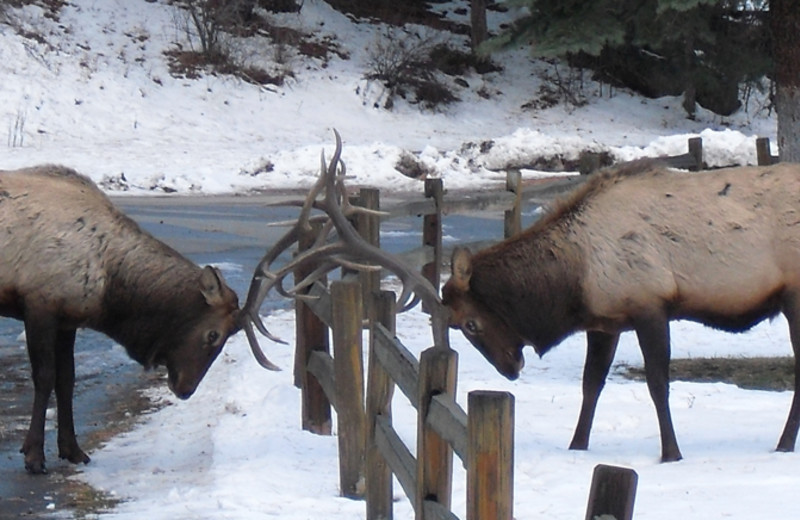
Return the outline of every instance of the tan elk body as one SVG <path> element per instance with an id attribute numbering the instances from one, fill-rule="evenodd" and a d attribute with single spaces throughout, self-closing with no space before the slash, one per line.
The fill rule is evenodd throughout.
<path id="1" fill-rule="evenodd" d="M 587 447 L 597 399 L 604 384 L 621 331 L 635 330 L 643 353 L 647 381 L 657 412 L 662 440 L 662 459 L 666 461 L 681 459 L 668 408 L 669 356 L 669 320 L 688 319 L 731 332 L 743 331 L 782 311 L 788 319 L 796 359 L 800 353 L 800 166 L 791 164 L 728 169 L 699 173 L 682 173 L 668 170 L 650 162 L 639 162 L 597 175 L 522 234 L 473 255 L 461 248 L 453 252 L 452 277 L 443 288 L 443 302 L 451 311 L 451 326 L 460 328 L 466 336 L 502 374 L 515 379 L 523 366 L 522 348 L 528 343 L 540 356 L 575 331 L 587 331 L 588 344 L 583 386 L 584 400 L 571 447 L 579 450 Z M 800 419 L 797 389 L 787 423 L 777 449 L 793 451 Z M 800 379 L 800 369 L 796 369 L 796 389 Z"/>
<path id="2" fill-rule="evenodd" d="M 45 471 L 43 450 L 45 413 L 51 392 L 55 390 L 58 407 L 58 434 L 59 456 L 75 463 L 89 461 L 75 439 L 72 414 L 74 367 L 73 351 L 76 328 L 85 327 L 101 331 L 124 346 L 131 357 L 146 367 L 167 366 L 169 387 L 179 398 L 189 398 L 230 335 L 240 328 L 237 296 L 223 281 L 220 273 L 213 267 L 201 268 L 150 235 L 118 210 L 91 181 L 69 169 L 52 165 L 13 171 L 0 171 L 0 315 L 24 320 L 35 390 L 31 425 L 22 449 L 27 470 L 38 474 Z"/>

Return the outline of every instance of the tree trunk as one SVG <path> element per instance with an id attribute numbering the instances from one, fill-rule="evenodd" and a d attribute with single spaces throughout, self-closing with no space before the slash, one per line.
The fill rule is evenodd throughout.
<path id="1" fill-rule="evenodd" d="M 800 163 L 800 87 L 777 84 L 775 104 L 778 120 L 777 135 L 780 161 Z"/>
<path id="2" fill-rule="evenodd" d="M 471 32 L 472 48 L 473 52 L 477 52 L 478 48 L 487 38 L 488 31 L 487 29 L 486 6 L 486 0 L 471 0 L 470 4 L 471 16 Z"/>
<path id="3" fill-rule="evenodd" d="M 773 52 L 775 63 L 776 96 L 775 103 L 778 120 L 777 138 L 781 161 L 800 162 L 800 9 L 798 9 L 796 0 L 770 0 L 770 29 L 772 34 Z"/>
<path id="4" fill-rule="evenodd" d="M 695 120 L 696 116 L 696 109 L 697 91 L 695 81 L 695 67 L 694 44 L 694 39 L 688 34 L 684 39 L 684 69 L 685 79 L 684 88 L 683 107 L 686 112 L 688 119 Z"/>

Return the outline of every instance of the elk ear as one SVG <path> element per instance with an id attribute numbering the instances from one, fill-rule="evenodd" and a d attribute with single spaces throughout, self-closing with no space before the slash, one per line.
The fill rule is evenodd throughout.
<path id="1" fill-rule="evenodd" d="M 456 247 L 453 252 L 451 259 L 451 278 L 456 287 L 464 291 L 468 290 L 472 272 L 471 253 L 468 248 L 460 247 Z"/>
<path id="2" fill-rule="evenodd" d="M 210 266 L 205 266 L 202 271 L 200 282 L 201 284 L 201 291 L 207 304 L 211 306 L 216 306 L 220 305 L 224 302 L 223 293 L 223 287 L 222 276 L 217 268 Z"/>

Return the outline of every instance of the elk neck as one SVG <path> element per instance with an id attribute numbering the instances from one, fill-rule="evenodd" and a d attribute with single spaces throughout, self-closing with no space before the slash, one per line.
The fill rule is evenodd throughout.
<path id="1" fill-rule="evenodd" d="M 93 327 L 109 336 L 125 347 L 131 357 L 145 366 L 149 366 L 156 352 L 169 347 L 169 340 L 173 335 L 164 331 L 177 332 L 185 327 L 187 322 L 204 303 L 198 287 L 201 269 L 176 251 L 153 238 L 124 216 L 123 233 L 114 238 L 122 242 L 111 248 L 114 252 L 108 266 L 108 281 L 104 295 L 103 313 L 99 321 Z"/>
<path id="2" fill-rule="evenodd" d="M 473 272 L 470 284 L 471 291 L 482 301 L 499 315 L 530 344 L 540 356 L 546 352 L 580 327 L 580 275 L 583 271 L 584 260 L 580 248 L 568 239 L 569 233 L 557 232 L 552 223 L 546 227 L 535 226 L 518 236 L 476 254 L 473 258 Z"/>

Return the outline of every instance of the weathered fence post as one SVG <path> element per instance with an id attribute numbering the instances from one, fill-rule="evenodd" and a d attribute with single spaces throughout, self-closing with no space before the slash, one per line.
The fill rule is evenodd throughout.
<path id="1" fill-rule="evenodd" d="M 467 520 L 513 520 L 513 472 L 514 450 L 514 396 L 507 392 L 481 391 L 473 391 L 468 394 L 468 421 L 467 428 L 468 436 L 467 457 L 468 461 L 467 484 Z"/>
<path id="2" fill-rule="evenodd" d="M 634 501 L 638 479 L 637 473 L 633 469 L 602 465 L 597 465 L 594 470 L 585 520 L 593 520 L 604 515 L 611 515 L 617 520 L 631 520 L 633 516 Z"/>
<path id="3" fill-rule="evenodd" d="M 521 217 L 522 197 L 521 174 L 520 170 L 514 169 L 507 171 L 506 178 L 506 190 L 512 192 L 515 196 L 513 205 L 511 209 L 505 211 L 504 218 L 504 237 L 508 238 L 521 232 Z"/>
<path id="4" fill-rule="evenodd" d="M 332 431 L 331 412 L 331 405 L 320 384 L 315 377 L 307 371 L 308 362 L 313 352 L 318 351 L 328 354 L 330 352 L 328 327 L 319 318 L 308 305 L 298 299 L 295 307 L 296 321 L 296 344 L 294 373 L 295 385 L 301 387 L 302 401 L 302 429 L 321 435 L 330 435 Z M 312 223 L 312 230 L 300 237 L 298 246 L 300 254 L 312 246 L 321 229 L 321 223 Z M 301 280 L 313 271 L 314 266 L 299 268 L 293 274 L 296 280 Z M 326 283 L 323 277 L 322 283 Z"/>
<path id="5" fill-rule="evenodd" d="M 425 179 L 425 197 L 434 199 L 435 203 L 435 213 L 423 215 L 423 246 L 428 246 L 433 247 L 434 253 L 434 260 L 422 266 L 422 275 L 438 290 L 440 281 L 442 258 L 442 225 L 441 212 L 443 196 L 443 184 L 441 179 Z M 423 304 L 423 312 L 428 310 Z"/>
<path id="6" fill-rule="evenodd" d="M 337 421 L 339 445 L 340 483 L 342 497 L 362 498 L 364 494 L 364 457 L 366 445 L 366 421 L 364 407 L 364 395 L 362 345 L 362 324 L 363 308 L 361 286 L 357 281 L 344 280 L 331 283 L 332 313 L 332 324 Z"/>
<path id="7" fill-rule="evenodd" d="M 689 168 L 692 171 L 698 171 L 704 169 L 703 156 L 703 145 L 702 138 L 698 137 L 694 137 L 688 139 L 688 152 L 690 156 L 694 158 L 695 167 Z"/>
<path id="8" fill-rule="evenodd" d="M 391 423 L 391 403 L 394 390 L 394 383 L 377 358 L 375 351 L 374 331 L 375 323 L 380 323 L 393 335 L 396 329 L 395 294 L 391 291 L 381 291 L 374 300 L 376 321 L 372 325 L 370 337 L 370 347 L 368 363 L 368 386 L 366 402 L 367 420 L 366 482 L 367 520 L 391 520 L 393 516 L 393 485 L 391 468 L 381 453 L 375 441 L 375 429 L 378 418 L 382 417 Z"/>
<path id="9" fill-rule="evenodd" d="M 457 371 L 457 353 L 450 348 L 433 347 L 421 352 L 419 368 L 417 452 L 417 469 L 416 518 L 420 520 L 426 518 L 426 501 L 437 503 L 445 509 L 450 509 L 452 484 L 452 464 L 453 450 L 450 444 L 446 441 L 427 424 L 426 418 L 434 395 L 447 392 L 455 396 Z"/>
<path id="10" fill-rule="evenodd" d="M 771 154 L 770 139 L 766 137 L 756 138 L 757 165 L 762 166 L 766 166 L 771 165 L 779 161 L 779 157 L 774 156 Z"/>
<path id="11" fill-rule="evenodd" d="M 380 290 L 380 271 L 363 271 L 359 273 L 361 281 L 365 315 L 364 317 L 370 320 L 374 319 L 374 306 L 369 303 Z M 353 225 L 364 240 L 374 246 L 380 247 L 380 218 L 376 215 L 357 214 Z M 380 191 L 375 188 L 360 188 L 357 205 L 375 211 L 380 210 Z"/>

